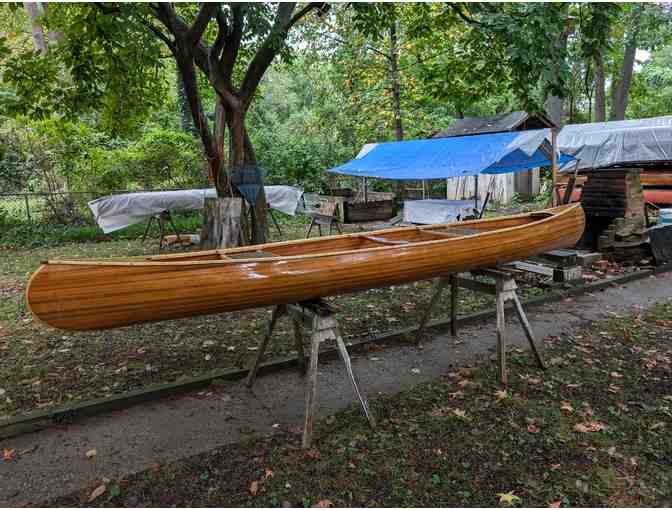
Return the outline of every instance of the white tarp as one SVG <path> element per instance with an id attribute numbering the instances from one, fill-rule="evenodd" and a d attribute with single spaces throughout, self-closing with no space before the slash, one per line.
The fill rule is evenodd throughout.
<path id="1" fill-rule="evenodd" d="M 459 216 L 461 218 L 473 214 L 474 200 L 453 200 L 431 199 L 424 200 L 410 200 L 404 201 L 403 218 L 404 223 L 428 224 L 445 223 L 457 221 Z"/>
<path id="2" fill-rule="evenodd" d="M 149 192 L 132 193 L 102 197 L 89 202 L 88 204 L 98 224 L 105 233 L 112 232 L 128 226 L 148 220 L 152 216 L 167 210 L 199 210 L 204 208 L 204 198 L 216 197 L 216 190 L 212 189 L 204 189 Z M 303 193 L 300 189 L 289 186 L 264 186 L 266 197 L 269 207 L 290 215 L 294 215 Z"/>
<path id="3" fill-rule="evenodd" d="M 568 125 L 561 130 L 558 137 L 558 148 L 561 152 L 571 155 L 580 160 L 579 169 L 603 167 L 620 164 L 648 163 L 672 160 L 672 115 L 657 118 Z M 569 162 L 560 171 L 574 170 L 575 162 Z"/>

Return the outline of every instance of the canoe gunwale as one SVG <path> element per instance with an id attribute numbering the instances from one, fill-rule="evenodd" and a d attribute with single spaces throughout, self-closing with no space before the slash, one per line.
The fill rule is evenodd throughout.
<path id="1" fill-rule="evenodd" d="M 322 237 L 311 239 L 303 239 L 234 248 L 223 250 L 210 250 L 197 252 L 200 256 L 219 255 L 225 258 L 218 260 L 182 260 L 170 261 L 171 258 L 182 258 L 190 255 L 186 253 L 155 256 L 151 258 L 136 261 L 128 260 L 91 259 L 83 260 L 50 260 L 42 262 L 42 266 L 47 265 L 123 266 L 130 267 L 172 267 L 195 266 L 217 266 L 233 264 L 273 263 L 357 254 L 364 254 L 458 242 L 463 239 L 476 236 L 485 237 L 540 226 L 557 220 L 562 216 L 570 214 L 581 207 L 579 203 L 552 208 L 553 213 L 543 218 L 535 219 L 525 224 L 447 238 L 413 242 L 397 245 L 377 246 L 366 248 L 304 254 L 298 255 L 281 255 L 272 257 L 226 258 L 226 254 L 234 254 L 260 250 L 273 245 L 277 247 L 305 243 L 317 243 L 339 238 L 363 238 L 381 233 L 392 233 L 416 230 L 421 231 L 450 227 L 467 227 L 471 225 L 492 223 L 504 218 L 500 217 L 442 224 L 435 224 L 412 227 L 405 227 Z M 534 215 L 535 211 L 504 217 L 510 219 L 530 217 Z"/>

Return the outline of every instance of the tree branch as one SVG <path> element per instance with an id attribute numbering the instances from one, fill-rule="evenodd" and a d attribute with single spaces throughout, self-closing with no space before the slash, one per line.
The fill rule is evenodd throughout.
<path id="1" fill-rule="evenodd" d="M 296 6 L 296 2 L 282 2 L 279 5 L 273 27 L 262 45 L 249 65 L 244 77 L 240 92 L 240 96 L 247 108 L 252 97 L 261 79 L 268 68 L 279 51 L 287 36 L 289 29 L 297 22 L 308 14 L 311 10 L 324 10 L 326 5 L 322 2 L 312 2 L 292 16 L 293 11 Z"/>
<path id="2" fill-rule="evenodd" d="M 226 41 L 220 62 L 222 74 L 230 79 L 237 56 L 239 51 L 242 38 L 245 12 L 247 7 L 241 4 L 234 4 L 232 7 L 233 20 L 231 33 L 227 35 Z"/>
<path id="3" fill-rule="evenodd" d="M 175 45 L 174 41 L 172 41 L 157 27 L 151 23 L 145 20 L 140 19 L 140 23 L 143 25 L 153 33 L 157 37 L 164 42 L 174 54 Z"/>
<path id="4" fill-rule="evenodd" d="M 192 26 L 187 30 L 187 38 L 192 45 L 196 45 L 201 38 L 209 23 L 211 18 L 220 10 L 220 3 L 202 3 L 196 18 Z"/>
<path id="5" fill-rule="evenodd" d="M 121 12 L 120 8 L 116 6 L 115 7 L 111 7 L 101 2 L 94 2 L 94 4 L 102 13 L 107 15 L 112 14 L 116 14 Z"/>

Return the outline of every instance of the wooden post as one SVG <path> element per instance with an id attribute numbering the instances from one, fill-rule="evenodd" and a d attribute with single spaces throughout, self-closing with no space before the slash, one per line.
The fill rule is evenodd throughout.
<path id="1" fill-rule="evenodd" d="M 421 317 L 416 335 L 416 344 L 420 344 L 421 342 L 425 327 L 429 320 L 433 309 L 438 302 L 445 288 L 449 281 L 448 277 L 441 276 L 438 281 L 434 292 L 427 307 L 425 309 Z"/>
<path id="2" fill-rule="evenodd" d="M 368 203 L 368 182 L 366 177 L 364 177 L 363 180 L 363 188 L 364 200 L 365 204 Z"/>
<path id="3" fill-rule="evenodd" d="M 497 279 L 496 285 L 497 289 L 496 296 L 497 347 L 500 378 L 502 384 L 505 388 L 508 384 L 506 366 L 506 331 L 504 297 L 501 280 Z"/>
<path id="4" fill-rule="evenodd" d="M 475 202 L 474 209 L 478 210 L 479 190 L 478 174 L 477 176 L 474 176 L 474 192 Z"/>
<path id="5" fill-rule="evenodd" d="M 557 186 L 557 174 L 558 170 L 557 163 L 557 129 L 552 127 L 551 132 L 551 142 L 552 148 L 551 161 L 552 183 L 552 196 L 551 198 L 553 207 L 554 206 L 558 205 L 557 196 L 558 191 Z"/>
<path id="6" fill-rule="evenodd" d="M 302 324 L 296 317 L 292 316 L 292 322 L 294 331 L 295 343 L 295 347 L 297 351 L 297 357 L 299 368 L 304 375 L 307 368 L 306 364 L 304 347 L 303 343 Z"/>
<path id="7" fill-rule="evenodd" d="M 310 363 L 308 373 L 308 378 L 306 390 L 306 397 L 304 427 L 302 441 L 302 448 L 309 448 L 312 441 L 312 430 L 313 418 L 317 405 L 318 375 L 318 362 L 320 338 L 320 333 L 314 330 L 311 336 L 311 344 Z"/>
<path id="8" fill-rule="evenodd" d="M 454 275 L 450 275 L 451 297 L 451 334 L 453 337 L 457 336 L 457 319 L 458 297 L 458 284 L 456 275 L 452 274 Z"/>

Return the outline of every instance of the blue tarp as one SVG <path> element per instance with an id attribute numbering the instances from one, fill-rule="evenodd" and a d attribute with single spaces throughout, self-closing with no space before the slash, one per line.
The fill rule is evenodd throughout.
<path id="1" fill-rule="evenodd" d="M 542 166 L 550 166 L 550 161 L 541 148 L 543 144 L 546 151 L 550 150 L 550 144 L 547 140 L 550 135 L 550 129 L 537 130 L 406 141 L 377 143 L 366 145 L 355 159 L 326 171 L 354 176 L 402 180 L 428 180 L 477 175 L 481 173 L 492 174 L 515 172 Z M 558 160 L 558 165 L 570 161 L 573 157 L 561 154 Z"/>

